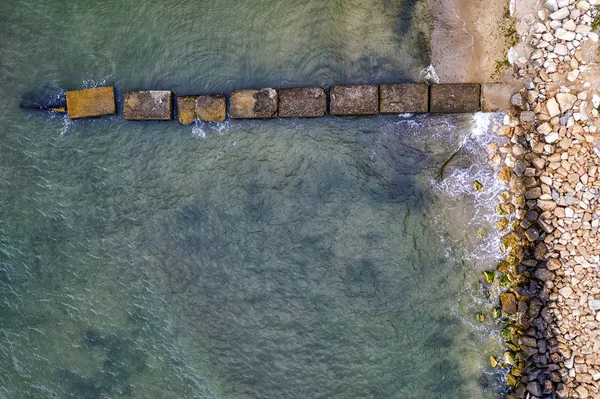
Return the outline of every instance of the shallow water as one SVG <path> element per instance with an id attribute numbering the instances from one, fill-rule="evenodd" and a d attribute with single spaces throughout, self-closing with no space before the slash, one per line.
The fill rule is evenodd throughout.
<path id="1" fill-rule="evenodd" d="M 10 0 L 0 3 L 0 32 L 11 39 L 0 43 L 0 193 L 0 397 L 274 398 L 479 398 L 496 397 L 498 377 L 487 370 L 487 355 L 500 348 L 494 324 L 474 324 L 474 312 L 492 308 L 479 283 L 480 272 L 497 257 L 490 212 L 497 189 L 485 159 L 487 119 L 481 116 L 387 116 L 309 120 L 230 121 L 223 124 L 183 127 L 175 123 L 129 123 L 115 117 L 73 122 L 18 108 L 21 100 L 50 101 L 63 89 L 116 83 L 117 89 L 169 88 L 182 95 L 250 87 L 416 80 L 427 63 L 425 32 L 419 32 L 428 11 L 417 1 L 239 1 L 234 7 L 224 2 L 147 2 L 142 5 L 110 1 L 92 5 Z M 440 167 L 458 148 L 463 148 L 439 181 Z M 475 178 L 487 188 L 477 195 L 471 188 Z"/>

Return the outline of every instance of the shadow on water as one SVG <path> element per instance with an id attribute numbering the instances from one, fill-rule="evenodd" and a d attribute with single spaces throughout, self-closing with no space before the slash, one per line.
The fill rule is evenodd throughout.
<path id="1" fill-rule="evenodd" d="M 76 397 L 90 398 L 115 397 L 135 397 L 135 389 L 130 383 L 130 379 L 134 374 L 144 372 L 146 367 L 145 356 L 140 350 L 136 349 L 133 339 L 124 338 L 112 333 L 104 333 L 95 329 L 90 329 L 85 332 L 83 346 L 88 352 L 101 352 L 104 359 L 100 367 L 97 367 L 92 375 L 84 375 L 73 370 L 60 370 L 58 378 L 63 381 L 67 391 Z M 95 354 L 91 353 L 88 356 L 96 358 Z"/>
<path id="2" fill-rule="evenodd" d="M 202 183 L 211 190 L 151 218 L 140 243 L 152 254 L 154 264 L 162 270 L 186 320 L 209 364 L 210 378 L 218 381 L 225 397 L 321 397 L 408 398 L 428 392 L 430 398 L 450 397 L 458 392 L 462 379 L 450 357 L 452 329 L 460 327 L 457 321 L 446 322 L 449 330 L 432 335 L 440 322 L 435 313 L 449 313 L 452 291 L 442 295 L 435 293 L 455 267 L 448 264 L 423 220 L 428 214 L 427 181 L 447 153 L 445 149 L 427 150 L 403 131 L 386 135 L 359 135 L 353 145 L 344 142 L 341 156 L 330 149 L 316 151 L 316 146 L 338 148 L 330 143 L 342 138 L 335 135 L 320 136 L 321 144 L 297 145 L 298 136 L 279 138 L 258 156 L 246 154 L 222 166 L 221 179 Z M 413 380 L 425 381 L 434 378 L 437 383 L 412 389 Z M 279 152 L 280 139 L 288 149 L 284 165 Z M 300 158 L 311 167 L 292 170 Z M 254 137 L 258 147 L 263 140 L 275 140 L 271 137 Z M 419 362 L 418 371 L 410 363 Z"/>

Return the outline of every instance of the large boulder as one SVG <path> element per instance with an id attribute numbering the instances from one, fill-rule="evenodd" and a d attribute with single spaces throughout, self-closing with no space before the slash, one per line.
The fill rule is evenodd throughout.
<path id="1" fill-rule="evenodd" d="M 330 89 L 330 113 L 333 115 L 373 115 L 378 113 L 379 105 L 379 91 L 377 85 L 353 85 L 349 86 L 332 86 Z"/>
<path id="2" fill-rule="evenodd" d="M 124 104 L 123 109 L 124 119 L 129 120 L 171 120 L 173 117 L 173 100 L 171 91 L 133 91 L 124 93 Z"/>
<path id="3" fill-rule="evenodd" d="M 481 84 L 461 83 L 459 84 L 438 84 L 430 86 L 430 112 L 435 113 L 474 113 L 480 111 Z"/>
<path id="4" fill-rule="evenodd" d="M 429 86 L 424 83 L 403 83 L 401 84 L 383 84 L 379 86 L 380 94 L 380 100 L 379 111 L 382 113 L 427 113 L 429 109 Z"/>
<path id="5" fill-rule="evenodd" d="M 69 91 L 66 92 L 67 111 L 69 119 L 75 119 L 101 116 L 106 115 L 111 115 L 116 113 L 116 107 L 114 93 L 114 89 L 111 85 L 110 87 L 103 87 Z"/>
<path id="6" fill-rule="evenodd" d="M 326 116 L 327 110 L 327 97 L 324 89 L 317 87 L 307 87 L 305 88 L 290 88 L 278 90 L 279 104 L 278 113 L 279 117 L 288 117 L 305 118 Z"/>
<path id="7" fill-rule="evenodd" d="M 271 88 L 266 88 L 258 90 L 239 90 L 231 92 L 230 101 L 230 116 L 234 119 L 246 119 L 269 118 L 273 118 L 277 116 L 278 98 L 278 94 L 276 90 Z"/>

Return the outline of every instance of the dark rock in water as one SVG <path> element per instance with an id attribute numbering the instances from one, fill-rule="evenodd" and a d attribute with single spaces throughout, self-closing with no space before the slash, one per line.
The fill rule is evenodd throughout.
<path id="1" fill-rule="evenodd" d="M 68 115 L 70 119 L 76 119 L 103 116 L 104 115 L 111 115 L 116 113 L 116 107 L 114 93 L 114 89 L 111 85 L 110 87 L 102 87 L 87 89 L 68 91 L 66 93 L 66 98 Z"/>
<path id="2" fill-rule="evenodd" d="M 258 90 L 239 90 L 231 92 L 230 101 L 230 116 L 234 119 L 246 119 L 269 118 L 273 118 L 277 116 L 278 98 L 278 94 L 276 90 L 271 88 L 266 88 Z"/>
<path id="3" fill-rule="evenodd" d="M 321 117 L 326 115 L 327 111 L 327 102 L 325 89 L 317 87 L 308 87 L 306 88 L 297 88 L 279 89 L 279 108 L 278 113 L 279 117 L 296 117 L 300 118 L 311 117 Z"/>
<path id="4" fill-rule="evenodd" d="M 333 115 L 373 115 L 378 113 L 379 105 L 379 90 L 377 85 L 354 85 L 350 86 L 332 86 L 330 90 L 330 113 Z"/>
<path id="5" fill-rule="evenodd" d="M 173 117 L 173 109 L 172 92 L 168 91 L 154 91 L 125 92 L 123 109 L 124 119 L 129 120 L 171 120 Z"/>
<path id="6" fill-rule="evenodd" d="M 500 299 L 502 310 L 507 313 L 516 313 L 517 311 L 517 305 L 515 295 L 511 293 L 504 293 L 500 295 Z"/>
<path id="7" fill-rule="evenodd" d="M 430 112 L 435 113 L 472 113 L 480 111 L 480 106 L 481 84 L 474 84 L 465 83 L 463 84 L 439 84 L 430 86 Z"/>
<path id="8" fill-rule="evenodd" d="M 19 108 L 26 109 L 60 112 L 66 112 L 66 100 L 64 92 L 57 92 L 57 90 L 52 88 L 48 88 L 37 91 L 32 91 L 24 94 L 19 104 Z"/>
<path id="9" fill-rule="evenodd" d="M 429 109 L 429 85 L 422 83 L 404 83 L 402 84 L 386 84 L 380 85 L 380 113 L 427 113 Z"/>

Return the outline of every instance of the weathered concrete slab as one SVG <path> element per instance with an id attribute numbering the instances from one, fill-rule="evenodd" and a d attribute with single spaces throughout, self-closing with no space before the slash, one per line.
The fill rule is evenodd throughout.
<path id="1" fill-rule="evenodd" d="M 327 101 L 325 89 L 317 87 L 307 87 L 305 88 L 290 88 L 278 90 L 279 104 L 279 108 L 278 113 L 279 117 L 291 117 L 302 118 L 321 117 L 326 115 L 327 111 Z"/>
<path id="2" fill-rule="evenodd" d="M 380 107 L 379 112 L 384 113 L 427 113 L 429 109 L 429 86 L 425 83 L 403 83 L 401 84 L 383 84 L 379 86 L 380 94 Z"/>
<path id="3" fill-rule="evenodd" d="M 125 120 L 169 120 L 173 119 L 173 97 L 171 91 L 163 91 L 153 90 L 151 91 L 133 91 L 124 93 L 124 105 L 123 112 Z"/>
<path id="4" fill-rule="evenodd" d="M 230 116 L 234 119 L 246 119 L 269 118 L 273 118 L 277 116 L 278 98 L 278 94 L 276 90 L 271 88 L 266 88 L 258 90 L 239 90 L 231 92 L 230 101 Z"/>
<path id="5" fill-rule="evenodd" d="M 226 97 L 222 94 L 217 94 L 213 95 L 200 95 L 196 101 L 196 113 L 199 119 L 205 122 L 223 122 L 226 118 Z"/>
<path id="6" fill-rule="evenodd" d="M 101 116 L 106 115 L 111 115 L 116 113 L 116 107 L 114 93 L 114 89 L 111 85 L 110 87 L 103 87 L 88 89 L 69 91 L 66 92 L 67 111 L 69 119 L 75 119 Z"/>
<path id="7" fill-rule="evenodd" d="M 196 101 L 199 96 L 181 96 L 177 98 L 177 102 L 178 120 L 182 125 L 189 125 L 193 123 L 197 119 L 196 108 Z"/>
<path id="8" fill-rule="evenodd" d="M 459 83 L 457 84 L 438 84 L 430 86 L 430 113 L 472 113 L 480 111 L 481 84 Z"/>
<path id="9" fill-rule="evenodd" d="M 378 113 L 379 105 L 379 89 L 377 85 L 351 85 L 347 86 L 332 86 L 330 89 L 330 113 L 333 115 L 373 115 Z"/>
<path id="10" fill-rule="evenodd" d="M 184 125 L 190 125 L 197 119 L 198 119 L 204 122 L 223 122 L 226 118 L 226 97 L 222 94 L 218 94 L 214 95 L 182 96 L 177 98 L 178 118 L 179 122 Z"/>
<path id="11" fill-rule="evenodd" d="M 481 112 L 505 112 L 511 107 L 510 100 L 511 96 L 522 88 L 523 84 L 520 80 L 513 83 L 490 83 L 481 85 Z"/>

